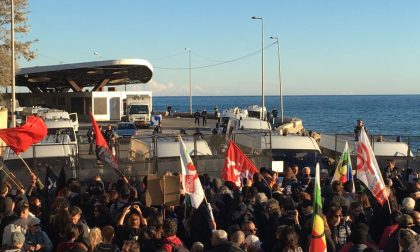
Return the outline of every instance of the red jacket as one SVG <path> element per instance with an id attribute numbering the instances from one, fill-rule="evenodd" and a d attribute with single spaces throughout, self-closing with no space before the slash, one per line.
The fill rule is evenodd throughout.
<path id="1" fill-rule="evenodd" d="M 339 251 L 340 252 L 348 252 L 351 248 L 353 245 L 353 243 L 351 242 L 349 242 L 344 245 L 343 246 Z M 363 244 L 365 245 L 369 248 L 375 248 L 376 250 L 377 246 L 375 244 L 368 241 L 367 241 Z"/>
<path id="2" fill-rule="evenodd" d="M 394 224 L 396 225 L 393 225 L 385 227 L 384 231 L 381 237 L 379 244 L 379 249 L 384 250 L 387 244 L 389 239 L 394 232 L 398 229 L 398 224 Z"/>
<path id="3" fill-rule="evenodd" d="M 162 248 L 163 249 L 168 252 L 172 252 L 174 249 L 179 247 L 183 247 L 183 243 L 182 242 L 176 235 L 172 235 L 172 236 L 167 237 L 163 239 L 163 243 Z"/>

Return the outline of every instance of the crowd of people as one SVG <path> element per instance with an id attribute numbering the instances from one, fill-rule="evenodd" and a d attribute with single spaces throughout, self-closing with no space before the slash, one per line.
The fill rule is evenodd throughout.
<path id="1" fill-rule="evenodd" d="M 181 192 L 180 203 L 176 206 L 150 206 L 146 204 L 147 178 L 114 181 L 103 181 L 98 175 L 88 185 L 81 185 L 79 181 L 72 178 L 54 193 L 38 189 L 36 178 L 32 181 L 30 189 L 14 193 L 12 186 L 6 181 L 0 188 L 0 226 L 3 251 L 37 251 L 41 252 L 90 251 L 125 251 L 129 252 L 148 251 L 244 251 L 252 252 L 309 251 L 313 221 L 313 201 L 314 179 L 309 168 L 292 165 L 285 168 L 283 175 L 262 167 L 252 180 L 243 179 L 243 185 L 239 187 L 233 183 L 210 177 L 206 174 L 199 175 L 206 197 L 197 209 L 191 207 L 188 198 Z M 387 189 L 390 193 L 389 200 L 381 206 L 366 188 L 356 181 L 355 193 L 351 182 L 330 181 L 333 171 L 322 170 L 320 175 L 326 242 L 329 251 L 420 251 L 420 178 L 403 173 L 395 166 L 395 161 L 389 161 L 382 173 Z M 181 176 L 178 174 L 165 174 L 169 176 Z"/>

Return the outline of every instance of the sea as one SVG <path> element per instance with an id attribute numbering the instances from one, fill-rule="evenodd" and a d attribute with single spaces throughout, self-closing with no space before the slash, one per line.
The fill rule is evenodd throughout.
<path id="1" fill-rule="evenodd" d="M 296 117 L 302 119 L 305 129 L 323 133 L 352 133 L 357 120 L 362 119 L 367 127 L 369 134 L 381 135 L 406 136 L 420 136 L 420 95 L 307 95 L 303 96 L 284 96 L 284 117 Z M 221 113 L 224 109 L 239 107 L 244 108 L 250 105 L 261 105 L 261 96 L 192 96 L 192 102 L 193 112 L 206 109 L 209 113 L 214 113 L 214 108 L 216 105 Z M 189 112 L 189 96 L 158 96 L 153 98 L 153 107 L 154 111 L 166 111 L 168 105 L 172 106 L 172 109 L 177 112 Z M 265 96 L 265 105 L 268 111 L 270 111 L 275 108 L 280 111 L 280 100 L 279 96 Z"/>

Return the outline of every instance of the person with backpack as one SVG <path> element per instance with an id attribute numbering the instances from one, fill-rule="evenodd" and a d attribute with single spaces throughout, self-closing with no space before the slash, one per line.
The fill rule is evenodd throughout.
<path id="1" fill-rule="evenodd" d="M 94 249 L 93 252 L 120 252 L 120 251 L 119 247 L 115 244 L 112 243 L 112 241 L 115 235 L 115 231 L 113 227 L 109 225 L 102 227 L 101 233 L 103 238 L 103 241 L 98 244 Z"/>
<path id="2" fill-rule="evenodd" d="M 177 230 L 177 224 L 173 219 L 169 218 L 168 218 L 163 221 L 163 239 L 162 243 L 163 243 L 162 247 L 162 251 L 172 252 L 179 251 L 184 248 L 182 241 L 178 238 L 176 234 Z"/>

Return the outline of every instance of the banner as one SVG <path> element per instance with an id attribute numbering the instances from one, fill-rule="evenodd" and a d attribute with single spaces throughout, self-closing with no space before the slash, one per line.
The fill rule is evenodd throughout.
<path id="1" fill-rule="evenodd" d="M 227 149 L 225 162 L 224 167 L 222 171 L 222 178 L 226 181 L 230 181 L 234 183 L 238 186 L 241 186 L 241 178 L 246 178 L 252 180 L 254 174 L 259 172 L 253 163 L 242 151 L 233 141 L 230 141 Z"/>
<path id="2" fill-rule="evenodd" d="M 359 140 L 357 143 L 357 178 L 366 185 L 380 204 L 382 205 L 388 200 L 389 193 L 385 186 L 380 170 L 373 151 L 370 144 L 368 137 L 364 129 L 362 127 Z"/>
<path id="3" fill-rule="evenodd" d="M 90 113 L 91 118 L 96 142 L 96 155 L 98 159 L 112 168 L 119 174 L 121 178 L 122 178 L 128 182 L 124 174 L 119 168 L 118 163 L 115 157 L 112 153 L 108 146 L 100 129 L 92 113 Z"/>
<path id="4" fill-rule="evenodd" d="M 204 192 L 195 167 L 189 154 L 181 137 L 179 137 L 180 149 L 180 157 L 182 173 L 182 184 L 183 188 L 190 198 L 192 206 L 197 209 L 200 205 L 204 198 L 205 197 Z"/>

